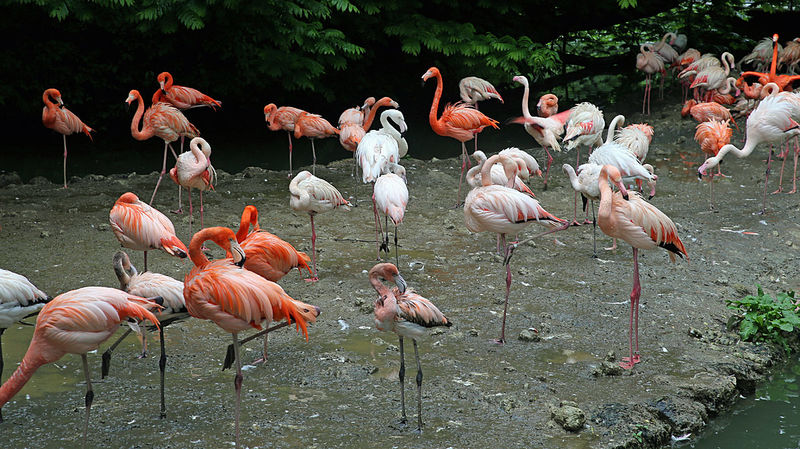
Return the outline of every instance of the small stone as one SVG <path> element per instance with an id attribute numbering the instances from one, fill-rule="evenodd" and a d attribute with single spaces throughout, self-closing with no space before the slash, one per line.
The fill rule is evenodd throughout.
<path id="1" fill-rule="evenodd" d="M 522 341 L 529 342 L 538 342 L 542 340 L 537 330 L 533 328 L 529 328 L 524 330 L 520 332 L 518 339 Z"/>
<path id="2" fill-rule="evenodd" d="M 46 238 L 51 236 L 51 233 L 49 231 L 45 230 L 40 233 L 40 238 Z"/>
<path id="3" fill-rule="evenodd" d="M 110 229 L 110 225 L 107 223 L 102 223 L 98 225 L 97 228 L 100 231 L 107 231 Z"/>
<path id="4" fill-rule="evenodd" d="M 729 281 L 728 280 L 725 276 L 721 276 L 717 278 L 716 283 L 722 285 L 727 285 Z"/>
<path id="5" fill-rule="evenodd" d="M 386 349 L 387 349 L 387 351 L 399 352 L 399 347 L 395 345 L 391 344 L 389 344 Z"/>
<path id="6" fill-rule="evenodd" d="M 578 408 L 574 402 L 562 401 L 562 403 L 557 407 L 551 409 L 551 418 L 558 424 L 568 431 L 577 431 L 583 428 L 586 420 L 585 415 L 582 409 Z"/>
<path id="7" fill-rule="evenodd" d="M 616 355 L 614 351 L 608 351 L 603 360 L 609 362 L 614 362 L 616 359 Z"/>
<path id="8" fill-rule="evenodd" d="M 775 230 L 772 231 L 772 235 L 773 237 L 777 237 L 779 236 L 779 232 Z"/>
<path id="9" fill-rule="evenodd" d="M 515 407 L 516 409 L 518 405 L 516 400 L 512 398 L 508 397 L 505 397 L 500 400 L 500 404 L 501 408 L 508 413 L 510 413 Z"/>
<path id="10" fill-rule="evenodd" d="M 467 334 L 473 337 L 478 337 L 479 335 L 479 331 L 476 329 L 469 329 L 467 332 L 469 333 Z"/>
<path id="11" fill-rule="evenodd" d="M 793 246 L 793 242 L 791 240 L 787 240 L 785 243 L 786 245 L 790 247 Z"/>
<path id="12" fill-rule="evenodd" d="M 387 344 L 387 342 L 382 339 L 378 337 L 374 338 L 371 341 L 372 344 L 378 346 L 386 346 Z"/>
<path id="13" fill-rule="evenodd" d="M 431 335 L 440 335 L 445 333 L 445 329 L 441 327 L 437 327 L 439 328 L 435 328 L 431 333 Z"/>
<path id="14" fill-rule="evenodd" d="M 36 176 L 38 177 L 31 178 L 29 182 L 29 184 L 36 185 L 40 185 L 51 184 L 51 182 L 46 178 L 42 176 Z"/>
<path id="15" fill-rule="evenodd" d="M 4 172 L 0 172 L 0 187 L 3 187 L 14 184 L 22 184 L 22 181 L 19 175 L 15 172 L 8 172 L 2 171 Z"/>
<path id="16" fill-rule="evenodd" d="M 75 208 L 70 208 L 66 211 L 70 214 L 77 214 L 79 210 L 76 206 Z"/>
<path id="17" fill-rule="evenodd" d="M 623 369 L 616 363 L 607 361 L 603 361 L 594 369 L 592 373 L 594 377 L 609 376 L 617 376 L 622 375 Z"/>

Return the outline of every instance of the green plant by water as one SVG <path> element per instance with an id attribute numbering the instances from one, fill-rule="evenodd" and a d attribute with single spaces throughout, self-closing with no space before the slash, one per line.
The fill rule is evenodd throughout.
<path id="1" fill-rule="evenodd" d="M 795 291 L 781 292 L 774 298 L 764 292 L 760 285 L 756 284 L 757 290 L 757 295 L 748 295 L 741 299 L 731 300 L 726 300 L 728 308 L 735 310 L 736 314 L 732 316 L 728 323 L 729 329 L 733 329 L 738 323 L 739 333 L 742 340 L 755 342 L 762 341 L 773 342 L 781 345 L 787 353 L 792 351 L 788 343 L 788 338 L 800 324 L 800 317 L 797 313 L 798 306 L 795 297 Z"/>

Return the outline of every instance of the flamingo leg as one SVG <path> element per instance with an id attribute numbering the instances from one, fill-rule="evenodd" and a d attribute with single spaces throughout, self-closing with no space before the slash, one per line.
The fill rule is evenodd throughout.
<path id="1" fill-rule="evenodd" d="M 394 239 L 396 258 L 396 266 L 399 266 L 399 262 L 398 245 L 397 225 L 395 224 L 394 228 L 395 232 L 394 235 Z M 0 365 L 0 375 L 2 372 L 2 365 Z M 2 363 L 1 360 L 0 363 Z M 1 359 L 1 354 L 0 357 Z"/>
<path id="2" fill-rule="evenodd" d="M 774 151 L 774 149 L 771 145 L 770 152 L 768 157 L 767 166 L 765 174 L 765 183 L 763 196 L 762 203 L 762 208 L 759 213 L 759 215 L 764 215 L 765 213 L 766 196 L 768 184 L 768 179 L 770 172 L 771 162 Z"/>
<path id="3" fill-rule="evenodd" d="M 772 194 L 782 193 L 782 182 L 786 160 L 788 157 L 788 142 L 785 142 L 786 148 L 780 154 L 783 158 L 783 160 L 781 166 L 780 174 L 779 179 L 779 186 Z"/>
<path id="4" fill-rule="evenodd" d="M 232 333 L 237 372 L 234 378 L 234 385 L 236 394 L 235 417 L 235 444 L 238 449 L 239 433 L 239 429 L 241 394 L 241 388 L 243 377 L 241 366 L 240 350 L 238 338 L 236 332 Z"/>
<path id="5" fill-rule="evenodd" d="M 598 258 L 597 254 L 596 245 L 596 230 L 597 226 L 594 208 L 593 205 L 593 200 L 591 200 L 590 205 L 592 212 L 593 220 L 592 218 L 593 232 L 593 258 Z"/>
<path id="6" fill-rule="evenodd" d="M 418 423 L 417 432 L 422 432 L 422 423 L 421 412 L 422 408 L 421 403 L 421 390 L 423 377 L 423 373 L 421 367 L 418 351 L 418 347 L 416 339 L 412 339 L 414 347 L 415 357 L 417 364 L 417 371 L 416 380 L 418 395 L 417 393 L 418 405 Z"/>
<path id="7" fill-rule="evenodd" d="M 400 367 L 398 375 L 400 384 L 401 394 L 401 407 L 402 413 L 400 422 L 403 424 L 407 423 L 405 404 L 404 384 L 405 372 L 404 352 L 403 337 L 399 335 L 400 364 Z"/>
<path id="8" fill-rule="evenodd" d="M 84 441 L 84 447 L 86 444 L 88 433 L 88 427 L 89 421 L 90 411 L 94 396 L 94 393 L 92 387 L 91 378 L 88 365 L 88 361 L 86 353 L 81 354 L 87 389 L 85 397 L 85 408 L 86 412 L 84 426 L 84 433 L 83 437 Z"/>
<path id="9" fill-rule="evenodd" d="M 646 82 L 644 90 L 643 99 L 643 103 L 642 112 L 643 116 L 645 113 L 645 109 L 647 97 L 647 87 L 648 89 L 650 75 L 646 73 Z"/>
<path id="10" fill-rule="evenodd" d="M 242 345 L 261 336 L 265 336 L 273 331 L 289 325 L 288 320 L 281 323 L 256 333 L 239 341 L 240 345 Z M 231 367 L 235 357 L 233 344 L 229 344 L 227 348 L 225 359 L 223 363 L 223 371 Z M 251 363 L 254 365 L 263 362 L 267 359 L 259 360 L 258 359 Z"/>
<path id="11" fill-rule="evenodd" d="M 191 190 L 189 190 L 189 196 L 188 194 L 189 199 L 190 211 L 189 209 L 190 214 L 189 221 L 189 236 L 194 235 L 192 234 L 193 214 L 193 206 L 191 194 Z"/>
<path id="12" fill-rule="evenodd" d="M 292 160 L 292 139 L 291 132 L 287 132 L 288 137 L 289 141 L 289 171 L 288 176 L 290 179 L 293 175 Z"/>
<path id="13" fill-rule="evenodd" d="M 315 245 L 316 237 L 314 219 L 314 214 L 309 214 L 310 216 L 312 231 L 312 245 L 313 273 L 312 277 L 305 280 L 307 281 L 314 282 L 318 280 L 318 277 L 316 263 L 316 254 Z"/>
<path id="14" fill-rule="evenodd" d="M 638 313 L 639 301 L 641 289 L 640 284 L 638 260 L 638 248 L 633 248 L 634 271 L 633 275 L 634 279 L 633 287 L 630 298 L 631 303 L 629 327 L 629 357 L 621 360 L 620 365 L 623 369 L 631 369 L 634 365 L 640 361 L 638 346 Z M 634 334 L 635 336 L 635 352 L 634 349 Z"/>
<path id="15" fill-rule="evenodd" d="M 461 204 L 460 189 L 461 191 L 462 182 L 464 177 L 464 173 L 466 166 L 467 159 L 468 157 L 466 151 L 465 144 L 466 143 L 462 142 L 462 163 L 457 194 L 456 202 L 454 208 L 459 208 Z"/>
<path id="16" fill-rule="evenodd" d="M 315 176 L 316 158 L 315 148 L 314 141 L 315 139 L 312 138 L 311 140 L 312 148 L 312 171 Z"/>
<path id="17" fill-rule="evenodd" d="M 797 187 L 796 183 L 797 179 L 797 168 L 798 156 L 800 152 L 800 146 L 796 137 L 795 139 L 795 144 L 794 161 L 793 182 L 792 180 L 793 186 L 792 190 L 786 193 L 792 194 L 797 192 Z"/>
<path id="18" fill-rule="evenodd" d="M 168 144 L 165 140 L 164 155 L 162 165 L 162 170 L 157 181 L 156 185 L 150 200 L 149 205 L 152 205 L 154 199 L 158 188 L 163 177 L 166 172 L 166 166 L 167 154 Z"/>
<path id="19" fill-rule="evenodd" d="M 66 135 L 62 135 L 63 139 L 64 148 L 63 159 L 63 176 L 64 184 L 63 188 L 67 188 L 66 172 L 67 150 L 66 139 Z"/>
<path id="20" fill-rule="evenodd" d="M 171 212 L 178 214 L 182 214 L 182 186 L 178 185 L 178 196 L 179 206 L 177 210 Z M 181 142 L 180 153 L 182 154 L 184 151 L 183 146 L 184 148 L 184 136 L 181 136 Z M 176 159 L 177 161 L 177 156 Z"/>
<path id="21" fill-rule="evenodd" d="M 160 343 L 161 353 L 159 361 L 160 379 L 160 398 L 161 402 L 160 417 L 161 419 L 166 418 L 165 395 L 165 370 L 167 358 L 165 351 L 165 346 L 163 324 L 159 329 L 160 339 Z"/>
<path id="22" fill-rule="evenodd" d="M 578 193 L 576 190 L 574 193 L 574 216 L 573 221 L 569 224 L 572 226 L 579 226 L 582 224 L 577 221 L 577 201 Z M 576 150 L 577 152 L 576 163 L 576 167 L 580 166 L 579 162 L 580 160 L 580 151 L 579 146 Z"/>
<path id="23" fill-rule="evenodd" d="M 110 361 L 112 353 L 121 342 L 132 332 L 132 328 L 128 328 L 102 355 L 101 370 L 101 379 L 103 379 L 108 375 L 110 366 Z"/>
<path id="24" fill-rule="evenodd" d="M 5 329 L 6 328 L 0 328 L 0 379 L 2 379 L 2 376 L 4 365 L 2 350 L 2 334 L 4 333 Z M 2 419 L 0 415 L 0 422 L 2 422 Z"/>
<path id="25" fill-rule="evenodd" d="M 144 251 L 144 270 L 145 272 L 148 271 L 147 268 L 147 251 Z"/>
<path id="26" fill-rule="evenodd" d="M 545 174 L 544 185 L 543 190 L 547 190 L 548 185 L 549 173 L 550 167 L 553 161 L 554 160 L 546 146 L 543 147 L 546 153 L 547 157 L 546 173 Z"/>
<path id="27" fill-rule="evenodd" d="M 375 198 L 373 193 L 372 198 L 373 208 L 375 224 L 376 246 L 376 255 L 377 259 L 376 260 L 380 261 L 381 259 L 380 255 L 382 235 L 382 230 L 380 224 Z"/>
<path id="28" fill-rule="evenodd" d="M 203 215 L 204 213 L 203 198 L 203 194 L 201 189 L 200 192 L 200 211 L 201 225 L 201 229 L 205 228 L 204 227 Z"/>
<path id="29" fill-rule="evenodd" d="M 504 263 L 506 266 L 506 290 L 504 307 L 503 318 L 501 329 L 501 335 L 499 339 L 495 340 L 496 343 L 501 344 L 505 344 L 505 337 L 504 337 L 508 303 L 511 282 L 510 259 L 510 245 L 506 245 L 506 239 L 505 234 L 501 234 L 501 238 L 505 251 L 505 256 Z"/>

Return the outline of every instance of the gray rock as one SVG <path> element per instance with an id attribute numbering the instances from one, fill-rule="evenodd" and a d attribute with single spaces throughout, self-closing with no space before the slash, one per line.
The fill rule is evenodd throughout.
<path id="1" fill-rule="evenodd" d="M 602 361 L 599 365 L 595 367 L 592 373 L 594 377 L 609 376 L 618 376 L 623 374 L 623 370 L 617 363 L 608 361 Z"/>
<path id="2" fill-rule="evenodd" d="M 529 342 L 537 342 L 541 341 L 541 337 L 536 329 L 530 328 L 524 330 L 520 332 L 518 339 L 522 341 Z"/>
<path id="3" fill-rule="evenodd" d="M 0 187 L 4 187 L 8 185 L 15 184 L 22 184 L 22 181 L 19 175 L 15 172 L 7 172 L 3 171 L 5 172 L 0 172 Z"/>
<path id="4" fill-rule="evenodd" d="M 31 178 L 29 182 L 29 184 L 38 185 L 42 185 L 51 184 L 51 182 L 46 178 L 42 176 L 36 176 L 38 177 Z"/>
<path id="5" fill-rule="evenodd" d="M 578 408 L 576 403 L 569 401 L 562 401 L 558 407 L 551 408 L 551 418 L 558 424 L 566 430 L 574 432 L 582 429 L 586 421 L 586 417 L 584 412 L 582 409 Z"/>

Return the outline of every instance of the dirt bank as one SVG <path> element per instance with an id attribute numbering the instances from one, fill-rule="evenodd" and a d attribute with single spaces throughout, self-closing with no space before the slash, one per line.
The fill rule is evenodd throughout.
<path id="1" fill-rule="evenodd" d="M 269 363 L 245 372 L 241 442 L 252 447 L 656 447 L 670 443 L 670 437 L 693 433 L 743 394 L 749 394 L 782 353 L 742 342 L 723 330 L 729 315 L 723 299 L 744 296 L 758 282 L 770 291 L 798 287 L 798 195 L 769 195 L 767 215 L 758 215 L 764 176 L 763 147 L 747 160 L 728 158 L 722 166 L 731 177 L 716 184 L 717 212 L 709 211 L 708 186 L 693 175 L 701 156 L 693 139 L 694 123 L 678 120 L 677 105 L 648 120 L 657 130 L 649 158 L 660 176 L 654 204 L 674 220 L 692 261 L 673 264 L 662 250 L 640 255 L 642 284 L 640 340 L 643 362 L 622 375 L 596 375 L 609 351 L 621 356 L 627 351 L 627 328 L 632 269 L 631 248 L 622 242 L 619 250 L 591 258 L 591 226 L 575 227 L 556 235 L 519 248 L 512 259 L 513 277 L 506 346 L 489 342 L 499 335 L 505 272 L 495 252 L 495 235 L 468 233 L 461 209 L 452 210 L 459 168 L 456 160 L 406 160 L 411 198 L 400 232 L 400 269 L 409 284 L 440 307 L 455 325 L 422 341 L 424 434 L 397 425 L 400 410 L 397 376 L 399 361 L 395 336 L 373 330 L 372 305 L 375 295 L 366 280 L 366 272 L 376 261 L 369 187 L 357 186 L 358 207 L 349 212 L 334 212 L 317 217 L 320 282 L 306 284 L 295 271 L 280 282 L 290 295 L 321 307 L 322 313 L 307 342 L 288 329 L 272 335 Z M 208 322 L 188 321 L 167 328 L 168 419 L 158 420 L 158 358 L 137 359 L 134 340 L 118 348 L 109 379 L 97 385 L 90 441 L 100 447 L 222 447 L 233 439 L 232 373 L 219 371 L 229 336 Z M 24 274 L 51 295 L 87 285 L 117 286 L 110 259 L 119 246 L 108 227 L 108 211 L 118 196 L 128 190 L 149 199 L 156 174 L 75 177 L 67 190 L 43 180 L 0 187 L 0 266 Z M 9 447 L 59 447 L 79 445 L 84 395 L 79 357 L 70 356 L 40 370 L 23 392 L 3 408 L 2 441 Z M 205 225 L 235 226 L 245 204 L 258 206 L 263 227 L 310 252 L 309 216 L 290 211 L 286 173 L 252 168 L 236 175 L 221 171 L 216 191 L 205 195 Z M 546 210 L 571 219 L 573 193 L 559 167 L 575 155 L 557 155 L 549 190 L 542 192 L 540 179 L 531 185 Z M 6 378 L 26 349 L 32 329 L 22 326 L 5 332 Z M 550 417 L 564 400 L 583 410 L 587 421 L 579 432 L 567 432 Z M 354 195 L 350 159 L 316 169 L 346 195 Z M 153 251 L 149 268 L 181 279 L 192 265 Z M 160 192 L 155 204 L 162 212 L 175 207 L 176 189 L 170 182 Z M 411 417 L 415 416 L 414 368 L 410 366 L 406 388 Z M 188 217 L 171 215 L 181 237 L 188 241 Z M 538 329 L 537 342 L 517 339 L 530 328 Z M 257 357 L 259 345 L 250 345 L 244 353 L 245 360 Z M 99 355 L 89 356 L 97 377 Z M 597 245 L 609 246 L 610 241 L 600 234 Z M 413 366 L 413 351 L 406 351 L 406 361 Z M 141 254 L 134 253 L 132 261 L 141 266 Z M 559 421 L 576 418 L 574 411 Z"/>

